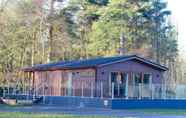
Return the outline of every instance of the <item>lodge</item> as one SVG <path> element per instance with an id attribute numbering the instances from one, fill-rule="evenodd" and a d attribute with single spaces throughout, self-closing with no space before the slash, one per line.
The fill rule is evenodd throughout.
<path id="1" fill-rule="evenodd" d="M 78 97 L 101 98 L 107 98 L 138 99 L 154 99 L 162 97 L 162 86 L 165 82 L 163 75 L 167 68 L 161 65 L 141 57 L 134 55 L 127 56 L 105 57 L 83 60 L 61 61 L 53 63 L 45 64 L 41 64 L 30 67 L 23 68 L 24 74 L 25 72 L 29 81 L 29 87 L 32 88 L 34 95 L 53 96 L 69 96 Z"/>

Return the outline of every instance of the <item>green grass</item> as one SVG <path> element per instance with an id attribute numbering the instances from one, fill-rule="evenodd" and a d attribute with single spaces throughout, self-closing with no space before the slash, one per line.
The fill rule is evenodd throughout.
<path id="1" fill-rule="evenodd" d="M 147 114 L 153 114 L 168 115 L 186 115 L 186 109 L 134 109 L 132 111 L 132 109 L 128 111 L 139 112 Z"/>
<path id="2" fill-rule="evenodd" d="M 20 112 L 14 113 L 4 112 L 0 112 L 0 118 L 109 118 L 107 117 L 90 116 L 79 116 L 65 115 L 50 114 L 40 114 L 26 113 L 18 113 Z"/>

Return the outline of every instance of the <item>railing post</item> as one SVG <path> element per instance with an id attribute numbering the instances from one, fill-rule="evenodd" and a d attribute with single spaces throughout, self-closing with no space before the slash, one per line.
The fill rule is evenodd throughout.
<path id="1" fill-rule="evenodd" d="M 151 98 L 153 101 L 154 97 L 154 87 L 152 83 L 151 85 Z"/>
<path id="2" fill-rule="evenodd" d="M 142 99 L 142 92 L 143 92 L 142 88 L 142 84 L 143 83 L 139 84 L 140 94 L 140 98 L 138 99 Z"/>
<path id="3" fill-rule="evenodd" d="M 91 82 L 91 98 L 95 97 L 93 95 L 93 89 L 94 91 L 93 86 L 93 82 Z"/>
<path id="4" fill-rule="evenodd" d="M 103 83 L 101 81 L 101 98 L 103 98 Z"/>
<path id="5" fill-rule="evenodd" d="M 118 92 L 117 90 L 118 96 L 119 98 L 120 94 L 120 86 L 118 82 L 118 90 L 117 88 Z"/>
<path id="6" fill-rule="evenodd" d="M 3 97 L 4 99 L 6 95 L 5 86 L 3 88 Z"/>
<path id="7" fill-rule="evenodd" d="M 167 89 L 166 85 L 164 85 L 162 90 L 163 92 L 162 91 L 163 96 L 162 94 L 164 100 L 165 98 L 166 100 L 166 89 Z"/>
<path id="8" fill-rule="evenodd" d="M 125 88 L 125 96 L 127 100 L 128 98 L 128 86 L 129 88 L 128 83 L 128 73 L 127 76 Z"/>
<path id="9" fill-rule="evenodd" d="M 112 99 L 114 99 L 114 82 L 112 82 Z"/>
<path id="10" fill-rule="evenodd" d="M 27 94 L 26 93 L 27 96 L 27 100 L 29 100 L 29 86 L 27 86 L 27 90 L 26 88 Z"/>
<path id="11" fill-rule="evenodd" d="M 72 96 L 75 96 L 75 88 L 72 84 Z"/>
<path id="12" fill-rule="evenodd" d="M 45 82 L 43 85 L 43 104 L 45 104 Z"/>
<path id="13" fill-rule="evenodd" d="M 84 86 L 82 85 L 84 85 L 82 81 L 81 92 L 81 97 L 84 97 L 84 92 L 83 94 L 84 90 L 83 92 Z"/>
<path id="14" fill-rule="evenodd" d="M 8 81 L 8 96 L 10 96 L 10 86 Z"/>

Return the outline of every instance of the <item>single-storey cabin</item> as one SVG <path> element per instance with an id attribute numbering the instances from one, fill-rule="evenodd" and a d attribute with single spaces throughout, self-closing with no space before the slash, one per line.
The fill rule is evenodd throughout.
<path id="1" fill-rule="evenodd" d="M 162 86 L 164 84 L 164 80 L 163 75 L 167 68 L 163 66 L 141 57 L 134 55 L 129 56 L 105 57 L 100 58 L 81 60 L 65 61 L 61 61 L 54 63 L 36 65 L 32 67 L 24 68 L 23 71 L 27 73 L 27 78 L 29 78 L 29 85 L 32 89 L 36 95 L 55 96 L 73 96 L 88 97 L 95 98 L 93 97 L 104 98 L 112 98 L 135 99 L 142 99 L 157 98 L 161 96 Z"/>

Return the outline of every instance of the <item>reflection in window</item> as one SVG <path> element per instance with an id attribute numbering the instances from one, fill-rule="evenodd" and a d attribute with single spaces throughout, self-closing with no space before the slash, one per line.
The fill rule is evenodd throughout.
<path id="1" fill-rule="evenodd" d="M 152 74 L 144 74 L 143 83 L 145 84 L 149 84 L 150 83 L 151 75 Z"/>

